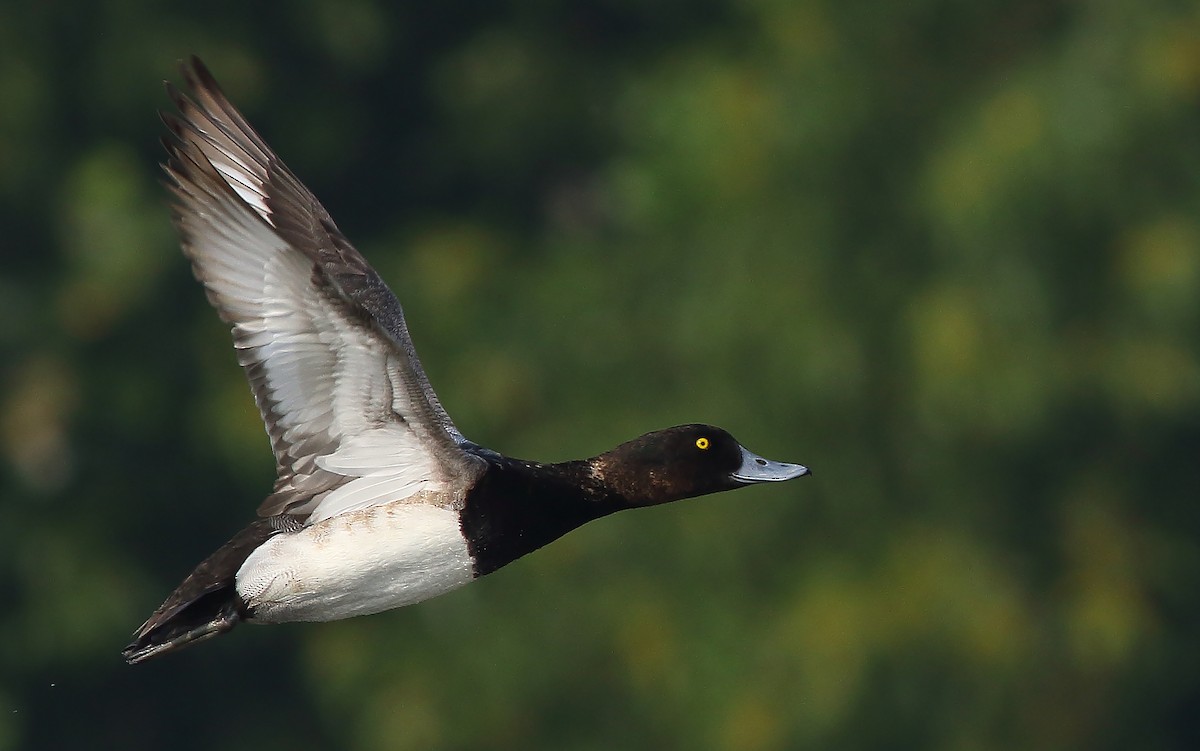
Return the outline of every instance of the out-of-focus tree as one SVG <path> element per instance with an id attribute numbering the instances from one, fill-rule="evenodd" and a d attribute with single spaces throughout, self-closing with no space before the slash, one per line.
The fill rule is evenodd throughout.
<path id="1" fill-rule="evenodd" d="M 635 748 L 1191 749 L 1200 744 L 1200 597 L 1200 286 L 1200 10 L 1181 3 L 909 2 L 867 5 L 815 1 L 390 4 L 373 0 L 183 6 L 112 0 L 86 5 L 0 3 L 0 530 L 0 749 Z M 332 624 L 246 629 L 178 656 L 129 669 L 117 656 L 126 636 L 186 571 L 248 519 L 272 480 L 269 449 L 224 331 L 177 250 L 155 168 L 162 78 L 196 52 L 402 298 L 425 366 L 457 423 L 475 440 L 514 455 L 553 460 L 587 455 L 651 428 L 698 419 L 724 425 L 758 451 L 815 467 L 813 480 L 607 518 L 460 592 L 403 611 Z"/>

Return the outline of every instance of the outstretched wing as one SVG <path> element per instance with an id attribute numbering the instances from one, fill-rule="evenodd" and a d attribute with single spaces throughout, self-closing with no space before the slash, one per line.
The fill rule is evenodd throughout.
<path id="1" fill-rule="evenodd" d="M 478 460 L 463 449 L 465 439 L 452 423 L 429 384 L 413 348 L 399 301 L 337 228 L 328 213 L 230 103 L 204 65 L 194 57 L 182 70 L 190 97 L 167 85 L 180 115 L 162 115 L 173 136 L 163 140 L 170 156 L 164 165 L 175 197 L 174 216 L 184 251 L 222 319 L 231 325 L 234 344 L 264 421 L 277 464 L 278 478 L 273 492 L 259 508 L 259 515 L 307 515 L 309 523 L 425 490 L 456 490 L 466 486 L 479 470 Z"/>

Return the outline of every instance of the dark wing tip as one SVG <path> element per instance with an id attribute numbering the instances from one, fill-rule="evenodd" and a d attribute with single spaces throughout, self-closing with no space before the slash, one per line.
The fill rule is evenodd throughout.
<path id="1" fill-rule="evenodd" d="M 187 101 L 186 96 L 172 81 L 164 81 L 164 87 L 169 98 L 176 107 L 182 110 Z"/>
<path id="2" fill-rule="evenodd" d="M 192 55 L 181 67 L 181 72 L 187 89 L 199 96 L 207 95 L 220 104 L 223 108 L 228 104 L 228 100 L 216 79 L 204 62 L 197 55 Z"/>
<path id="3" fill-rule="evenodd" d="M 186 84 L 189 89 L 195 90 L 201 81 L 215 85 L 215 80 L 207 67 L 199 57 L 193 54 L 180 64 L 180 71 Z"/>
<path id="4" fill-rule="evenodd" d="M 176 113 L 168 111 L 159 111 L 160 119 L 175 138 L 182 138 L 184 127 L 179 117 Z M 162 136 L 164 141 L 170 136 Z"/>
<path id="5" fill-rule="evenodd" d="M 228 101 L 214 75 L 198 56 L 192 54 L 187 60 L 179 62 L 179 68 L 183 81 L 183 91 L 169 80 L 164 82 L 167 93 L 175 106 L 182 112 L 187 113 L 189 108 L 207 110 L 207 107 L 199 107 L 188 97 L 189 93 L 201 101 L 210 99 L 222 108 L 228 107 Z"/>

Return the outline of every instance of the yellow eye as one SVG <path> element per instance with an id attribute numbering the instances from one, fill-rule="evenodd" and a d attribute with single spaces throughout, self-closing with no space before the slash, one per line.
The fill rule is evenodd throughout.
<path id="1" fill-rule="evenodd" d="M 701 437 L 696 440 L 696 445 L 698 449 L 705 450 L 709 448 L 710 442 L 707 437 Z"/>

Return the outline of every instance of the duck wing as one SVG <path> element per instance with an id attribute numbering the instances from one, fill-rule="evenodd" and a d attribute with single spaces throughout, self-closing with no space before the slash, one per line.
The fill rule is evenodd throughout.
<path id="1" fill-rule="evenodd" d="M 234 345 L 266 427 L 277 464 L 277 483 L 258 510 L 260 516 L 288 515 L 311 524 L 338 514 L 430 490 L 458 495 L 481 470 L 482 463 L 450 419 L 430 385 L 412 345 L 400 303 L 359 252 L 353 248 L 321 204 L 277 156 L 226 97 L 202 62 L 194 57 L 182 67 L 188 95 L 166 84 L 179 113 L 162 115 L 172 135 L 163 139 L 170 158 L 163 164 L 174 198 L 173 217 L 194 272 L 223 321 L 231 325 Z"/>

